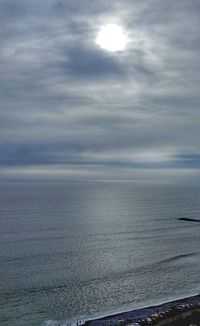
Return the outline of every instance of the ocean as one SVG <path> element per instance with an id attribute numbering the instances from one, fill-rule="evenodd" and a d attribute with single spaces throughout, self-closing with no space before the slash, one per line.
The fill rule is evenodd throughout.
<path id="1" fill-rule="evenodd" d="M 122 182 L 87 182 L 83 183 L 33 182 L 23 182 L 7 183 L 0 183 L 0 325 L 5 326 L 43 326 L 74 325 L 78 321 L 154 304 L 198 293 L 200 289 L 200 223 L 181 221 L 177 218 L 200 218 L 200 184 L 165 184 Z"/>

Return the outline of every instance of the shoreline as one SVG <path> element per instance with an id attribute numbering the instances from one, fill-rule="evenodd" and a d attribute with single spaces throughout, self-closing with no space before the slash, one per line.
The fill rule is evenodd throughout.
<path id="1" fill-rule="evenodd" d="M 195 295 L 187 296 L 183 297 L 157 304 L 154 304 L 147 306 L 136 308 L 129 310 L 110 314 L 95 318 L 88 319 L 85 321 L 85 325 L 88 326 L 98 326 L 117 325 L 117 324 L 119 320 L 123 320 L 126 324 L 131 324 L 129 323 L 137 322 L 137 319 L 143 319 L 147 318 L 151 315 L 164 312 L 169 309 L 174 309 L 179 306 L 184 305 L 194 305 L 200 304 L 200 293 L 199 293 Z"/>

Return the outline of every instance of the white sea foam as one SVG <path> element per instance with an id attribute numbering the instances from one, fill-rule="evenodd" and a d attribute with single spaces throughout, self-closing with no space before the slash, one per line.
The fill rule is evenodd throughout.
<path id="1" fill-rule="evenodd" d="M 64 324 L 58 321 L 54 320 L 46 320 L 45 322 L 44 320 L 43 326 L 65 326 L 66 324 L 67 323 Z"/>

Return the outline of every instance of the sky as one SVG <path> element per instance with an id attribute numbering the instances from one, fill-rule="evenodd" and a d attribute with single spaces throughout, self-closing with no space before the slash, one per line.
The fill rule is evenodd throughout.
<path id="1" fill-rule="evenodd" d="M 172 179 L 176 178 L 199 179 L 200 155 L 200 23 L 200 0 L 194 0 L 113 0 L 70 0 L 0 0 L 0 179 L 109 180 L 153 180 L 157 178 Z M 116 24 L 122 27 L 129 41 L 124 50 L 110 52 L 100 47 L 96 42 L 97 36 L 102 26 L 108 24 Z"/>

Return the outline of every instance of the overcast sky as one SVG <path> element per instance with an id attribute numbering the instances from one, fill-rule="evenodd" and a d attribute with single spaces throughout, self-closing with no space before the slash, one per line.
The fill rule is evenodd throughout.
<path id="1" fill-rule="evenodd" d="M 79 179 L 95 180 L 124 179 L 130 180 L 152 178 L 156 176 L 198 178 L 200 161 L 200 0 L 125 0 L 121 1 L 89 0 L 0 0 L 0 177 L 4 179 L 10 178 Z M 124 51 L 111 52 L 104 50 L 96 44 L 97 34 L 102 26 L 111 23 L 118 24 L 123 27 L 129 41 Z"/>

